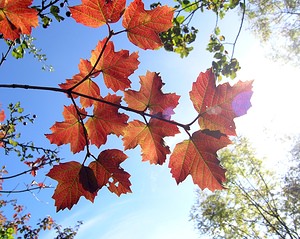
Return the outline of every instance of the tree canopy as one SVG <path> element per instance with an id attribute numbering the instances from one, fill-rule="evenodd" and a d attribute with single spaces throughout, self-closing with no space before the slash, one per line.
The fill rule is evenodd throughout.
<path id="1" fill-rule="evenodd" d="M 300 177 L 299 170 L 299 147 L 294 149 L 292 161 L 295 164 L 289 168 L 286 177 L 282 178 L 277 175 L 263 166 L 262 161 L 255 156 L 255 152 L 249 143 L 246 138 L 238 138 L 235 142 L 234 147 L 225 149 L 220 152 L 220 159 L 222 164 L 227 170 L 227 181 L 225 185 L 227 190 L 211 192 L 198 191 L 197 196 L 197 201 L 191 211 L 191 220 L 195 223 L 195 227 L 201 235 L 209 235 L 213 238 L 299 238 L 299 214 L 298 199 L 299 186 L 298 182 Z"/>

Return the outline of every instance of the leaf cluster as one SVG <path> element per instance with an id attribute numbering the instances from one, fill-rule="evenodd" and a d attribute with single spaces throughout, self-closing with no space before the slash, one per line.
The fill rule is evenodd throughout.
<path id="1" fill-rule="evenodd" d="M 46 136 L 50 142 L 58 146 L 68 144 L 72 153 L 84 152 L 81 162 L 69 160 L 54 166 L 47 175 L 58 182 L 53 197 L 58 211 L 67 208 L 71 209 L 82 196 L 93 202 L 100 189 L 105 188 L 119 196 L 122 194 L 131 192 L 130 174 L 120 166 L 128 158 L 124 151 L 140 146 L 142 161 L 148 161 L 153 164 L 164 164 L 170 153 L 169 168 L 177 183 L 184 181 L 189 174 L 200 188 L 222 189 L 225 181 L 225 169 L 221 167 L 216 152 L 231 143 L 229 136 L 236 134 L 234 119 L 245 114 L 251 105 L 250 100 L 252 93 L 252 81 L 244 82 L 239 81 L 233 86 L 228 83 L 216 85 L 216 76 L 212 68 L 200 73 L 193 85 L 189 95 L 196 112 L 191 122 L 184 124 L 172 120 L 173 111 L 179 103 L 179 96 L 174 93 L 165 93 L 163 89 L 164 82 L 158 73 L 149 71 L 139 77 L 140 88 L 136 90 L 131 87 L 130 77 L 139 66 L 138 52 L 131 53 L 127 50 L 116 51 L 113 38 L 120 34 L 126 34 L 129 41 L 140 49 L 157 49 L 163 46 L 160 35 L 172 28 L 174 21 L 174 8 L 158 5 L 148 11 L 141 0 L 134 0 L 127 7 L 125 0 L 108 1 L 102 0 L 82 0 L 81 4 L 68 7 L 73 19 L 80 24 L 94 28 L 107 28 L 107 36 L 96 44 L 89 59 L 80 59 L 78 66 L 79 72 L 56 87 L 21 85 L 9 85 L 1 84 L 0 87 L 46 90 L 65 94 L 70 100 L 70 105 L 63 107 L 63 120 L 55 122 Z M 31 21 L 24 20 L 23 24 L 30 28 L 25 31 L 19 25 L 7 32 L 0 27 L 4 37 L 16 39 L 16 35 L 20 36 L 35 27 L 37 14 L 51 5 L 48 4 L 38 10 L 31 9 L 28 2 L 14 5 L 33 15 Z M 44 155 L 26 163 L 31 168 L 28 172 L 34 175 L 38 169 L 46 163 L 53 163 L 52 158 L 48 158 L 47 151 L 42 150 Z M 98 149 L 105 146 L 111 133 L 123 141 L 123 149 Z M 176 145 L 172 153 L 164 138 L 184 133 L 186 139 Z M 10 5 L 5 5 L 3 11 L 10 11 L 11 17 L 16 14 Z M 189 18 L 176 17 L 177 27 Z M 122 30 L 117 31 L 112 28 L 118 23 L 122 24 Z M 10 134 L 6 133 L 2 142 L 7 143 Z M 14 21 L 3 17 L 2 22 L 7 25 L 7 21 Z M 196 123 L 196 131 L 192 132 L 190 127 Z M 14 146 L 22 146 L 17 141 Z M 96 155 L 91 149 L 96 148 Z M 24 147 L 31 149 L 30 144 Z M 37 151 L 41 149 L 32 146 Z"/>
<path id="2" fill-rule="evenodd" d="M 227 190 L 210 193 L 197 191 L 197 201 L 192 208 L 191 213 L 191 220 L 194 221 L 196 229 L 203 235 L 209 235 L 214 238 L 299 238 L 299 231 L 298 227 L 299 219 L 299 215 L 298 202 L 294 201 L 293 186 L 296 186 L 291 182 L 296 182 L 299 178 L 300 174 L 297 168 L 291 167 L 283 181 L 275 172 L 268 170 L 264 167 L 263 162 L 256 155 L 248 140 L 244 138 L 236 138 L 233 149 L 228 148 L 220 152 L 220 156 L 221 162 L 227 170 L 227 181 L 225 186 Z M 287 184 L 284 188 L 282 183 Z"/>

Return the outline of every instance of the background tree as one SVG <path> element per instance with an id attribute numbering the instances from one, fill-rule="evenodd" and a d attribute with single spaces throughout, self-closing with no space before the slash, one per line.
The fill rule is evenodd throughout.
<path id="1" fill-rule="evenodd" d="M 294 187 L 297 187 L 294 183 L 299 181 L 299 168 L 295 167 L 291 167 L 285 180 L 277 177 L 275 173 L 265 169 L 262 164 L 262 161 L 255 156 L 255 153 L 246 138 L 237 138 L 233 147 L 220 151 L 221 162 L 227 170 L 227 181 L 225 185 L 227 190 L 211 192 L 201 191 L 197 191 L 197 200 L 191 211 L 191 220 L 195 223 L 195 227 L 201 235 L 209 235 L 213 238 L 299 238 L 299 208 L 295 193 Z M 282 191 L 284 183 L 286 185 Z"/>
<path id="2" fill-rule="evenodd" d="M 256 0 L 248 0 L 246 6 L 246 16 L 251 30 L 265 43 L 272 46 L 271 54 L 275 60 L 282 59 L 290 63 L 298 65 L 300 61 L 300 2 L 297 0 L 277 0 L 273 1 L 267 0 L 262 1 Z"/>

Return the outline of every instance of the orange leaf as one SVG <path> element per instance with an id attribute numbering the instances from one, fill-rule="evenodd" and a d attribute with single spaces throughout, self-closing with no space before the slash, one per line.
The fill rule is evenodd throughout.
<path id="1" fill-rule="evenodd" d="M 127 124 L 128 117 L 126 114 L 122 114 L 118 113 L 118 108 L 101 102 L 95 102 L 94 104 L 93 117 L 89 118 L 85 124 L 91 143 L 95 144 L 98 147 L 106 143 L 107 136 L 112 133 L 118 136 L 122 135 L 123 130 Z M 120 105 L 121 97 L 114 95 L 109 95 L 102 99 L 108 102 L 110 102 L 116 105 Z"/>
<path id="2" fill-rule="evenodd" d="M 179 96 L 173 93 L 165 94 L 161 91 L 163 84 L 160 76 L 156 73 L 147 71 L 146 76 L 140 76 L 140 81 L 141 87 L 139 91 L 127 90 L 124 94 L 124 99 L 127 103 L 129 107 L 140 111 L 144 111 L 148 108 L 151 114 L 156 114 L 161 113 L 163 116 L 172 112 L 174 113 L 173 110 L 178 104 Z"/>
<path id="3" fill-rule="evenodd" d="M 212 131 L 207 130 L 195 132 L 189 140 L 185 140 L 175 146 L 174 150 L 170 158 L 169 167 L 173 176 L 178 184 L 183 181 L 190 174 L 195 184 L 196 184 L 202 189 L 207 188 L 211 190 L 219 189 L 223 188 L 222 184 L 225 180 L 225 170 L 220 165 L 216 152 L 220 149 L 231 143 L 227 136 L 223 135 L 218 131 Z"/>
<path id="4" fill-rule="evenodd" d="M 57 208 L 57 211 L 62 210 L 66 208 L 71 209 L 74 204 L 78 202 L 80 197 L 83 196 L 87 199 L 93 202 L 99 188 L 93 171 L 88 167 L 84 166 L 77 162 L 71 161 L 72 162 L 62 163 L 56 165 L 51 169 L 47 175 L 58 182 L 57 186 L 52 197 L 55 201 L 55 204 Z"/>
<path id="5" fill-rule="evenodd" d="M 116 149 L 111 149 L 109 150 L 105 150 L 100 153 L 97 159 L 97 161 L 91 162 L 89 166 L 93 171 L 97 180 L 98 185 L 99 189 L 108 184 L 109 190 L 119 196 L 126 193 L 131 192 L 130 188 L 131 184 L 129 180 L 130 174 L 124 171 L 119 165 L 128 157 L 121 151 Z M 112 179 L 112 182 L 109 180 Z"/>
<path id="6" fill-rule="evenodd" d="M 179 132 L 177 126 L 157 119 L 152 118 L 147 125 L 137 120 L 130 122 L 124 131 L 123 143 L 126 151 L 126 149 L 134 148 L 138 145 L 140 145 L 142 152 L 142 160 L 145 161 L 149 160 L 151 164 L 163 164 L 166 159 L 166 155 L 170 153 L 169 147 L 165 145 L 163 138 L 167 136 L 173 136 Z"/>
<path id="7" fill-rule="evenodd" d="M 137 60 L 138 56 L 137 52 L 133 53 L 129 56 L 129 51 L 125 50 L 122 50 L 118 52 L 114 52 L 114 46 L 113 42 L 109 41 L 107 43 L 107 38 L 103 39 L 105 40 L 100 41 L 96 47 L 92 52 L 91 59 L 90 59 L 92 66 L 96 65 L 96 70 L 103 72 L 104 77 L 104 81 L 107 87 L 112 89 L 114 91 L 123 90 L 129 87 L 131 83 L 128 78 L 138 67 L 139 61 Z M 103 51 L 102 56 L 98 62 L 97 61 L 102 51 Z"/>
<path id="8" fill-rule="evenodd" d="M 78 74 L 74 75 L 72 79 L 67 79 L 66 82 L 58 85 L 63 89 L 69 89 L 81 82 L 83 83 L 80 84 L 74 88 L 74 92 L 80 93 L 89 96 L 97 98 L 101 97 L 100 96 L 100 90 L 97 84 L 89 78 L 84 81 L 82 82 L 83 79 L 82 75 Z M 80 97 L 80 102 L 83 108 L 84 107 L 90 107 L 93 103 L 95 101 L 85 97 Z M 78 95 L 74 94 L 73 95 L 74 98 L 77 98 Z"/>
<path id="9" fill-rule="evenodd" d="M 236 117 L 246 114 L 247 110 L 251 107 L 250 99 L 252 95 L 252 81 L 242 82 L 240 81 L 233 86 L 231 86 L 227 83 L 216 86 L 215 81 L 215 77 L 212 71 L 210 70 L 200 74 L 197 81 L 193 83 L 192 90 L 190 93 L 190 97 L 196 110 L 199 113 L 200 117 L 198 121 L 201 128 L 213 130 L 220 130 L 222 133 L 230 135 L 236 135 L 235 128 L 235 124 L 233 120 Z"/>
<path id="10" fill-rule="evenodd" d="M 0 113 L 0 122 L 3 122 L 4 121 L 6 116 L 5 117 L 5 113 L 4 110 L 1 110 Z"/>
<path id="11" fill-rule="evenodd" d="M 159 37 L 159 33 L 166 31 L 174 25 L 172 24 L 174 9 L 167 6 L 159 6 L 152 10 L 144 10 L 144 3 L 140 0 L 134 0 L 128 7 L 124 12 L 123 23 L 123 27 L 127 29 L 128 39 L 134 44 L 139 47 L 143 49 L 157 49 L 163 45 Z"/>
<path id="12" fill-rule="evenodd" d="M 63 114 L 65 121 L 61 122 L 57 122 L 50 128 L 53 134 L 45 134 L 48 139 L 49 139 L 51 143 L 57 144 L 58 146 L 70 143 L 71 151 L 74 153 L 81 152 L 79 151 L 83 150 L 86 144 L 86 140 L 83 127 L 80 122 L 77 112 L 76 108 L 72 105 L 70 106 L 64 106 Z M 85 118 L 86 112 L 84 109 L 78 109 L 83 120 Z"/>
<path id="13" fill-rule="evenodd" d="M 115 0 L 111 1 L 103 0 L 82 0 L 82 5 L 74 6 L 69 8 L 72 14 L 72 17 L 78 22 L 90 27 L 99 27 L 107 23 L 113 23 L 118 21 L 123 13 L 125 8 L 126 0 Z"/>
<path id="14" fill-rule="evenodd" d="M 0 0 L 0 31 L 3 35 L 4 39 L 14 40 L 20 37 L 20 34 L 31 34 L 31 28 L 38 26 L 38 19 L 37 10 L 28 7 L 32 4 L 32 0 Z"/>

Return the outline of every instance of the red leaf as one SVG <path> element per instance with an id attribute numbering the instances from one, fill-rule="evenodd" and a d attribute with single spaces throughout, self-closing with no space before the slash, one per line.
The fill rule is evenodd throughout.
<path id="1" fill-rule="evenodd" d="M 120 18 L 125 8 L 126 0 L 115 0 L 111 1 L 103 0 L 82 0 L 82 5 L 74 6 L 69 8 L 72 14 L 72 17 L 78 22 L 90 27 L 99 27 L 107 23 L 112 23 L 117 22 Z"/>
<path id="2" fill-rule="evenodd" d="M 246 114 L 247 110 L 251 107 L 250 99 L 252 95 L 252 81 L 242 82 L 240 81 L 233 86 L 231 86 L 227 83 L 216 86 L 215 81 L 215 77 L 212 71 L 210 70 L 200 74 L 197 81 L 193 83 L 192 91 L 190 91 L 190 97 L 196 110 L 199 113 L 200 117 L 198 121 L 201 128 L 213 130 L 220 130 L 222 133 L 230 135 L 236 135 L 235 128 L 235 124 L 233 120 L 236 117 Z"/>
<path id="3" fill-rule="evenodd" d="M 149 160 L 151 164 L 163 164 L 166 159 L 166 155 L 170 153 L 169 147 L 165 145 L 163 138 L 167 136 L 173 136 L 179 132 L 177 126 L 157 119 L 152 118 L 147 125 L 137 120 L 130 122 L 124 131 L 123 143 L 124 143 L 125 150 L 128 149 L 134 148 L 138 145 L 140 145 L 142 152 L 142 160 L 145 161 Z"/>
<path id="4" fill-rule="evenodd" d="M 4 110 L 1 110 L 0 113 L 0 122 L 3 122 L 4 121 L 6 116 L 5 117 L 5 113 Z"/>
<path id="5" fill-rule="evenodd" d="M 139 54 L 136 52 L 129 55 L 129 51 L 125 50 L 122 50 L 118 52 L 114 52 L 114 46 L 113 42 L 109 41 L 107 43 L 107 38 L 103 39 L 105 40 L 100 41 L 96 47 L 92 52 L 91 59 L 90 59 L 92 66 L 96 65 L 96 70 L 101 71 L 104 77 L 104 81 L 107 87 L 112 89 L 114 91 L 123 90 L 129 87 L 131 83 L 128 78 L 138 67 L 139 62 L 137 59 Z M 103 51 L 102 56 L 99 61 L 97 61 L 102 51 Z"/>
<path id="6" fill-rule="evenodd" d="M 96 98 L 100 98 L 100 90 L 97 84 L 89 78 L 82 82 L 83 78 L 81 74 L 76 74 L 78 75 L 74 75 L 72 79 L 67 79 L 66 82 L 58 85 L 63 89 L 69 89 L 75 86 L 76 86 L 73 91 L 79 93 Z M 85 97 L 80 97 L 80 102 L 83 108 L 84 107 L 90 107 L 93 103 L 95 101 Z M 73 97 L 76 98 L 79 96 L 73 93 Z M 80 84 L 77 86 L 75 85 Z"/>
<path id="7" fill-rule="evenodd" d="M 96 179 L 93 171 L 88 167 L 84 166 L 77 162 L 71 161 L 72 162 L 62 163 L 55 165 L 46 175 L 59 182 L 52 197 L 55 201 L 55 206 L 57 207 L 57 211 L 62 210 L 66 208 L 71 209 L 73 205 L 77 204 L 77 203 L 82 195 L 87 199 L 93 202 L 98 190 L 97 180 Z"/>
<path id="8" fill-rule="evenodd" d="M 223 188 L 222 184 L 225 180 L 225 171 L 219 164 L 216 152 L 220 149 L 231 143 L 227 136 L 225 136 L 219 132 L 206 130 L 206 131 L 196 131 L 189 140 L 186 140 L 176 145 L 174 150 L 170 158 L 169 167 L 173 176 L 178 184 L 183 181 L 190 174 L 195 184 L 197 184 L 202 189 L 207 188 L 211 190 L 219 189 Z"/>
<path id="9" fill-rule="evenodd" d="M 0 31 L 3 35 L 4 39 L 14 40 L 20 37 L 20 34 L 31 34 L 31 28 L 38 26 L 38 19 L 37 10 L 28 7 L 32 4 L 32 0 L 0 0 Z"/>
<path id="10" fill-rule="evenodd" d="M 163 84 L 160 76 L 156 73 L 147 71 L 146 76 L 140 76 L 140 81 L 141 87 L 139 91 L 127 90 L 124 94 L 124 99 L 127 103 L 129 107 L 140 111 L 144 111 L 148 108 L 151 114 L 156 114 L 160 113 L 164 115 L 167 113 L 169 117 L 173 113 L 173 109 L 178 105 L 179 96 L 173 93 L 165 94 L 161 91 Z"/>
<path id="11" fill-rule="evenodd" d="M 111 149 L 109 150 L 105 150 L 100 153 L 98 157 L 97 161 L 91 162 L 89 166 L 93 171 L 97 180 L 98 185 L 99 189 L 106 185 L 108 185 L 109 190 L 119 196 L 126 193 L 131 192 L 130 188 L 131 184 L 129 180 L 130 174 L 124 171 L 119 165 L 128 157 L 121 151 L 116 149 Z M 109 180 L 112 179 L 112 181 Z"/>
<path id="12" fill-rule="evenodd" d="M 86 144 L 86 140 L 83 127 L 80 122 L 77 112 L 76 108 L 72 105 L 70 106 L 64 106 L 63 114 L 65 121 L 61 122 L 57 122 L 50 128 L 53 134 L 45 134 L 52 144 L 53 143 L 59 146 L 61 145 L 70 143 L 71 151 L 74 153 L 81 152 L 79 151 L 83 150 Z M 85 118 L 86 112 L 84 109 L 78 109 L 83 120 Z"/>
<path id="13" fill-rule="evenodd" d="M 47 159 L 46 158 L 44 154 L 42 157 L 38 158 L 34 161 L 24 161 L 25 164 L 31 168 L 31 175 L 35 177 L 37 174 L 37 170 L 38 170 L 44 166 Z"/>
<path id="14" fill-rule="evenodd" d="M 89 137 L 92 143 L 99 147 L 103 144 L 106 144 L 107 136 L 112 133 L 118 136 L 122 135 L 123 130 L 127 124 L 128 117 L 126 114 L 122 114 L 118 113 L 118 108 L 104 103 L 99 102 L 95 102 L 94 104 L 93 117 L 89 118 L 85 124 Z M 109 95 L 102 99 L 108 102 L 110 102 L 116 105 L 120 105 L 121 97 L 114 95 Z"/>
<path id="15" fill-rule="evenodd" d="M 144 3 L 140 0 L 134 0 L 128 7 L 124 12 L 123 23 L 123 27 L 127 29 L 128 39 L 134 44 L 139 47 L 143 49 L 155 49 L 160 47 L 163 45 L 159 37 L 159 33 L 166 31 L 173 26 L 172 22 L 173 18 L 174 9 L 167 6 L 159 6 L 152 10 L 144 10 Z"/>

